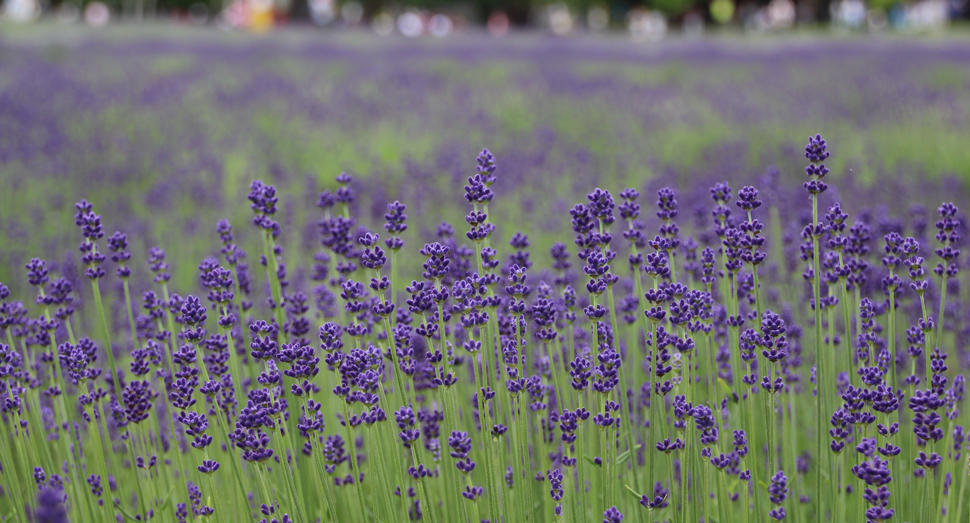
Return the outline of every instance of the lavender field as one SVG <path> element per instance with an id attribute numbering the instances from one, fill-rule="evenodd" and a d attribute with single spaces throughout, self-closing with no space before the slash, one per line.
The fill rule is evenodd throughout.
<path id="1" fill-rule="evenodd" d="M 594 186 L 656 188 L 666 183 L 700 191 L 719 179 L 752 181 L 775 165 L 784 170 L 784 187 L 796 187 L 801 138 L 823 129 L 841 146 L 832 166 L 845 190 L 848 183 L 886 188 L 887 181 L 960 179 L 970 171 L 970 152 L 965 134 L 970 116 L 970 41 L 681 41 L 647 49 L 622 40 L 563 40 L 526 37 L 501 41 L 469 36 L 440 42 L 374 39 L 366 34 L 335 38 L 298 33 L 260 39 L 192 33 L 138 38 L 121 28 L 114 33 L 5 37 L 0 43 L 0 173 L 13 189 L 0 195 L 3 235 L 17 241 L 0 252 L 0 278 L 11 282 L 27 259 L 40 253 L 59 262 L 73 241 L 69 204 L 84 197 L 97 202 L 110 229 L 124 223 L 140 251 L 159 242 L 192 260 L 212 253 L 206 242 L 175 242 L 187 233 L 208 237 L 217 218 L 241 220 L 249 210 L 238 204 L 254 177 L 274 182 L 280 190 L 291 249 L 316 249 L 314 197 L 341 171 L 353 173 L 359 185 L 355 211 L 377 224 L 387 201 L 406 201 L 420 220 L 420 237 L 428 239 L 441 219 L 459 223 L 465 211 L 457 192 L 466 179 L 475 153 L 486 145 L 502 158 L 508 175 L 496 182 L 506 204 L 495 209 L 503 238 L 513 234 L 502 222 L 534 219 L 533 238 L 545 252 L 550 244 L 545 237 L 568 229 L 566 210 Z M 192 282 L 193 266 L 172 268 L 180 283 Z"/>
<path id="2" fill-rule="evenodd" d="M 555 39 L 531 34 L 496 40 L 472 34 L 435 42 L 294 30 L 263 36 L 120 27 L 97 33 L 49 26 L 0 37 L 0 383 L 3 395 L 0 522 L 197 521 L 668 522 L 867 521 L 970 522 L 964 374 L 970 366 L 970 282 L 961 267 L 970 196 L 970 40 L 843 37 L 675 39 L 645 47 L 617 38 Z"/>

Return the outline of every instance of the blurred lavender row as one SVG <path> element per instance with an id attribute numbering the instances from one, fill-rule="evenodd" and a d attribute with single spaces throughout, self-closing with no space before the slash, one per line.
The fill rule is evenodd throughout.
<path id="1" fill-rule="evenodd" d="M 414 206 L 421 235 L 429 238 L 440 218 L 455 222 L 465 213 L 449 194 L 468 170 L 468 151 L 488 142 L 513 174 L 496 183 L 517 204 L 497 209 L 499 227 L 509 219 L 535 222 L 532 241 L 542 248 L 551 245 L 545 234 L 566 230 L 558 215 L 595 184 L 652 188 L 675 183 L 689 190 L 726 178 L 753 182 L 772 164 L 786 172 L 800 168 L 794 160 L 797 150 L 784 136 L 807 134 L 824 124 L 830 138 L 843 144 L 831 167 L 888 204 L 911 197 L 933 206 L 937 193 L 958 191 L 970 164 L 963 134 L 970 109 L 970 52 L 961 42 L 783 42 L 776 44 L 680 42 L 650 52 L 618 42 L 576 42 L 527 39 L 488 44 L 479 38 L 458 39 L 447 46 L 369 42 L 355 39 L 234 41 L 189 34 L 183 42 L 160 36 L 146 40 L 86 38 L 51 44 L 11 37 L 2 40 L 0 122 L 13 132 L 0 135 L 0 173 L 13 190 L 0 193 L 0 229 L 9 241 L 0 255 L 0 277 L 9 280 L 30 257 L 37 254 L 63 264 L 72 230 L 52 213 L 84 197 L 97 200 L 110 226 L 126 224 L 138 251 L 159 243 L 195 259 L 210 253 L 204 243 L 185 239 L 203 235 L 218 218 L 243 219 L 243 211 L 231 205 L 246 193 L 246 180 L 261 176 L 280 186 L 282 217 L 303 253 L 314 249 L 313 217 L 306 211 L 319 187 L 336 171 L 353 172 L 360 197 L 354 211 L 377 219 L 391 195 Z M 892 189 L 921 179 L 921 195 Z M 175 278 L 184 285 L 192 279 L 191 270 L 176 267 Z"/>

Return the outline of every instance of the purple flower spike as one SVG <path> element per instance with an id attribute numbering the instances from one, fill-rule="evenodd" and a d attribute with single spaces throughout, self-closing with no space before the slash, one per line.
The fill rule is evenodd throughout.
<path id="1" fill-rule="evenodd" d="M 829 171 L 823 162 L 830 156 L 825 140 L 818 133 L 814 137 L 810 137 L 808 143 L 805 148 L 805 156 L 812 163 L 804 169 L 810 180 L 804 183 L 805 188 L 811 195 L 817 195 L 827 190 L 828 186 L 822 180 Z"/>
<path id="2" fill-rule="evenodd" d="M 604 511 L 604 516 L 603 523 L 621 523 L 625 516 L 614 506 Z"/>

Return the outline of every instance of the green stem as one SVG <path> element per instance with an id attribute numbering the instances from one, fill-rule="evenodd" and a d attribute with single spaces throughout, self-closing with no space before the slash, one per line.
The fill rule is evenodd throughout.
<path id="1" fill-rule="evenodd" d="M 897 378 L 896 367 L 895 337 L 896 339 L 895 320 L 896 312 L 895 305 L 895 288 L 890 288 L 889 293 L 889 301 L 890 309 L 888 333 L 887 332 L 888 342 L 888 348 L 890 360 L 890 372 L 889 379 L 890 385 L 895 391 Z M 893 271 L 890 267 L 890 279 L 893 275 Z"/>
<path id="2" fill-rule="evenodd" d="M 91 279 L 96 308 L 100 318 L 103 331 L 104 341 L 105 345 L 104 350 L 108 357 L 109 364 L 113 373 L 113 378 L 115 386 L 115 394 L 120 405 L 123 409 L 125 406 L 119 378 L 119 369 L 115 360 L 111 343 L 111 336 L 103 306 L 99 283 L 97 279 Z"/>
<path id="3" fill-rule="evenodd" d="M 970 455 L 966 459 L 967 464 L 963 468 L 965 469 L 959 474 L 960 478 L 960 485 L 957 509 L 955 513 L 956 515 L 955 519 L 956 523 L 963 521 L 962 515 L 963 515 L 964 502 L 967 500 L 966 495 L 967 476 L 970 475 Z M 949 510 L 950 504 L 948 498 L 947 507 L 947 519 L 948 521 L 950 512 Z"/>
<path id="4" fill-rule="evenodd" d="M 823 427 L 826 391 L 824 384 L 826 376 L 826 367 L 821 330 L 820 277 L 820 257 L 818 236 L 812 233 L 813 249 L 813 287 L 815 318 L 816 371 L 816 385 L 817 393 L 816 404 L 817 414 L 816 421 L 818 425 L 816 429 L 816 459 L 818 464 L 816 468 L 816 493 L 815 500 L 817 504 L 816 520 L 821 520 L 824 516 L 822 490 L 822 471 L 825 466 L 823 451 L 824 432 Z M 818 227 L 818 195 L 812 193 L 813 231 Z"/>
<path id="5" fill-rule="evenodd" d="M 133 348 L 137 349 L 139 346 L 137 335 L 136 326 L 134 319 L 129 287 L 128 280 L 127 278 L 122 278 L 123 285 L 126 302 L 126 311 L 129 322 L 133 344 Z"/>
<path id="6" fill-rule="evenodd" d="M 366 505 L 363 495 L 363 487 L 357 457 L 355 439 L 349 423 L 350 417 L 346 402 L 343 402 L 343 413 L 347 439 L 347 444 L 350 454 L 351 466 L 354 476 L 354 484 L 362 521 L 368 521 L 372 519 L 366 509 Z M 430 505 L 426 508 L 430 513 Z"/>

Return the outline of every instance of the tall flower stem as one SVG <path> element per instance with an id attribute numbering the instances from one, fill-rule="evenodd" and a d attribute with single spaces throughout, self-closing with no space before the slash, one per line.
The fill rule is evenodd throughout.
<path id="1" fill-rule="evenodd" d="M 488 478 L 488 488 L 489 507 L 493 518 L 499 518 L 500 514 L 497 501 L 498 493 L 495 485 L 491 435 L 489 434 L 490 426 L 489 406 L 482 393 L 487 371 L 487 361 L 484 354 L 486 349 L 483 343 L 481 370 L 476 367 L 474 371 L 476 382 L 476 395 L 478 399 L 479 415 L 485 460 L 485 471 Z M 473 365 L 477 358 L 472 357 Z"/>
<path id="2" fill-rule="evenodd" d="M 217 426 L 220 432 L 221 441 L 226 442 L 229 459 L 233 475 L 242 495 L 243 500 L 247 499 L 248 493 L 250 492 L 249 483 L 249 476 L 243 476 L 241 464 L 241 457 L 238 452 L 234 452 L 234 447 L 232 442 L 229 437 L 228 423 L 222 414 L 217 410 L 216 414 Z M 186 478 L 181 458 L 181 451 L 179 453 L 177 440 L 174 441 L 175 452 L 178 459 L 178 465 L 181 478 Z M 267 495 L 267 502 L 271 501 Z M 258 469 L 257 476 L 259 476 Z"/>
<path id="3" fill-rule="evenodd" d="M 384 513 L 389 518 L 394 518 L 394 503 L 391 502 L 389 489 L 391 484 L 387 466 L 387 461 L 384 454 L 385 441 L 381 441 L 380 434 L 374 434 L 377 443 L 375 446 L 378 464 L 378 469 L 383 485 L 377 488 L 381 493 L 380 498 Z M 386 420 L 380 423 L 388 423 Z"/>
<path id="4" fill-rule="evenodd" d="M 124 292 L 126 303 L 126 311 L 130 327 L 131 335 L 134 349 L 139 349 L 139 344 L 137 334 L 136 326 L 134 318 L 130 294 L 129 284 L 127 278 L 122 278 Z"/>
<path id="5" fill-rule="evenodd" d="M 581 513 L 580 521 L 584 521 L 588 514 L 588 505 L 585 470 L 585 460 L 586 438 L 585 434 L 586 430 L 586 423 L 581 423 L 578 431 L 577 468 L 577 481 L 579 490 Z M 585 404 L 586 402 L 584 395 L 580 394 L 578 399 L 580 404 Z"/>
<path id="6" fill-rule="evenodd" d="M 953 420 L 947 420 L 947 425 L 944 442 L 945 442 L 942 465 L 943 469 L 934 511 L 932 517 L 944 519 L 948 517 L 947 515 L 942 513 L 945 501 L 944 493 L 946 489 L 946 479 L 949 474 L 952 479 L 952 471 L 954 460 L 947 455 L 953 447 Z M 951 492 L 953 488 L 952 482 L 950 488 Z"/>
<path id="7" fill-rule="evenodd" d="M 240 356 L 236 354 L 235 343 L 231 327 L 222 329 L 223 334 L 226 338 L 227 348 L 229 355 L 229 363 L 232 370 L 232 375 L 233 391 L 235 398 L 242 398 L 242 382 L 243 378 L 242 364 L 240 360 Z M 229 310 L 223 311 L 226 315 L 231 314 Z"/>
<path id="8" fill-rule="evenodd" d="M 1 471 L 3 479 L 4 493 L 11 493 L 14 505 L 11 509 L 13 517 L 18 521 L 26 521 L 26 515 L 22 513 L 27 505 L 22 496 L 22 488 L 30 483 L 20 476 L 20 470 L 26 471 L 21 467 L 16 466 L 16 461 L 10 451 L 11 447 L 16 447 L 16 433 L 13 434 L 14 443 L 8 441 L 9 434 L 4 426 L 0 433 L 0 459 L 9 466 L 3 466 Z M 7 397 L 10 398 L 10 389 L 7 385 Z M 15 424 L 14 417 L 10 417 L 11 425 Z"/>
<path id="9" fill-rule="evenodd" d="M 309 441 L 313 447 L 311 457 L 314 463 L 316 470 L 316 475 L 322 486 L 327 505 L 327 513 L 331 522 L 338 522 L 337 508 L 335 503 L 329 476 L 326 472 L 322 457 L 323 448 L 317 439 L 316 433 L 311 433 Z M 407 496 L 404 486 L 401 484 L 401 498 L 406 500 Z M 405 519 L 407 513 L 405 500 Z"/>
<path id="10" fill-rule="evenodd" d="M 91 280 L 96 309 L 97 309 L 103 332 L 105 346 L 104 350 L 108 358 L 109 364 L 113 373 L 113 377 L 115 385 L 115 393 L 120 406 L 124 408 L 124 401 L 121 392 L 119 369 L 115 360 L 111 343 L 111 335 L 104 309 L 98 279 Z"/>
<path id="11" fill-rule="evenodd" d="M 355 439 L 349 422 L 350 418 L 346 402 L 343 402 L 343 414 L 348 446 L 350 454 L 351 468 L 354 475 L 354 486 L 362 521 L 370 521 L 372 518 L 370 514 L 366 509 L 366 504 L 364 500 L 363 487 L 358 463 Z M 430 505 L 425 508 L 430 512 Z"/>
<path id="12" fill-rule="evenodd" d="M 942 277 L 940 302 L 936 336 L 934 345 L 930 348 L 942 348 L 942 342 L 945 306 L 946 298 L 947 297 L 948 277 L 945 271 Z"/>
<path id="13" fill-rule="evenodd" d="M 888 332 L 887 334 L 888 348 L 890 360 L 890 365 L 889 384 L 895 391 L 897 382 L 895 340 L 896 336 L 895 321 L 896 317 L 895 298 L 895 287 L 891 286 L 889 290 L 889 304 L 890 308 Z M 892 267 L 889 268 L 889 277 L 892 281 L 894 271 Z"/>
<path id="14" fill-rule="evenodd" d="M 851 315 L 849 307 L 849 300 L 850 296 L 847 287 L 846 278 L 840 278 L 841 286 L 841 291 L 842 310 L 844 326 L 844 331 L 846 347 L 846 360 L 842 367 L 849 372 L 850 378 L 854 373 L 852 369 L 853 365 L 852 346 L 851 323 Z M 838 254 L 840 269 L 844 268 L 844 261 L 841 249 Z"/>
<path id="15" fill-rule="evenodd" d="M 447 391 L 442 391 L 443 386 L 435 387 L 435 393 L 443 419 L 442 424 L 443 432 L 446 436 L 457 427 L 457 419 L 453 416 L 449 405 L 445 398 Z M 444 310 L 442 301 L 437 303 L 440 348 L 442 355 L 441 369 L 436 371 L 443 379 L 445 374 L 445 366 L 448 359 L 446 329 L 444 321 Z M 451 491 L 455 489 L 460 489 L 460 483 L 454 476 L 455 470 L 450 466 L 445 465 L 443 474 L 446 485 L 446 490 Z M 455 500 L 461 505 L 461 499 L 456 500 L 454 496 L 446 494 L 442 500 L 446 512 L 450 512 Z M 442 283 L 440 278 L 435 278 L 435 290 L 442 291 Z M 445 464 L 446 459 L 442 459 L 440 463 Z M 433 344 L 433 340 L 429 339 L 429 344 Z"/>
<path id="16" fill-rule="evenodd" d="M 955 517 L 957 522 L 963 521 L 963 516 L 964 504 L 967 498 L 966 494 L 967 478 L 970 473 L 970 456 L 969 454 L 965 460 L 966 462 L 959 474 L 960 478 L 960 484 L 957 508 Z M 949 520 L 950 515 L 949 507 L 950 505 L 948 497 L 947 508 L 947 520 Z"/>
<path id="17" fill-rule="evenodd" d="M 476 367 L 474 371 L 479 402 L 479 412 L 485 459 L 488 490 L 487 494 L 492 521 L 498 521 L 500 514 L 499 492 L 494 474 L 494 469 L 490 432 L 490 417 L 487 403 L 481 393 L 482 388 L 488 383 L 488 353 L 494 350 L 495 344 L 492 338 L 493 333 L 497 333 L 497 324 L 493 332 L 494 314 L 489 314 L 489 319 L 486 330 L 485 341 L 482 345 L 481 356 L 481 371 Z M 479 277 L 483 273 L 484 267 L 481 249 L 476 247 Z M 520 475 L 520 479 L 524 482 L 528 480 L 526 475 Z M 473 364 L 475 365 L 477 358 L 472 357 Z"/>
<path id="18" fill-rule="evenodd" d="M 614 299 L 613 285 L 608 285 L 607 289 L 610 314 L 611 325 L 614 335 L 614 342 L 617 353 L 621 352 L 620 351 L 618 340 L 619 333 L 616 315 L 616 309 Z M 626 432 L 626 442 L 628 451 L 631 453 L 630 465 L 629 469 L 634 483 L 634 488 L 639 491 L 640 489 L 639 481 L 636 471 L 636 460 L 631 458 L 635 448 L 634 443 L 634 434 L 631 426 Z M 619 391 L 617 395 L 618 402 L 621 406 L 621 413 L 630 411 L 628 403 L 626 398 L 627 384 L 626 374 L 621 367 L 618 373 L 619 383 Z M 615 496 L 617 490 L 615 486 L 611 486 L 613 492 L 611 492 L 611 498 Z M 628 354 L 631 349 L 628 347 Z"/>
<path id="19" fill-rule="evenodd" d="M 287 342 L 287 334 L 284 328 L 284 313 L 282 299 L 282 290 L 279 279 L 279 265 L 277 257 L 275 253 L 275 243 L 270 232 L 262 229 L 262 234 L 264 255 L 266 259 L 268 276 L 267 275 L 273 301 L 273 311 L 278 325 L 280 329 L 280 336 L 282 344 Z"/>
<path id="20" fill-rule="evenodd" d="M 649 417 L 650 425 L 647 431 L 644 453 L 645 459 L 644 468 L 647 475 L 647 483 L 644 489 L 649 491 L 652 487 L 654 479 L 652 465 L 652 436 L 653 428 L 652 423 L 653 419 L 651 406 L 651 412 Z M 637 300 L 644 300 L 644 295 L 643 286 L 639 267 L 634 267 L 634 277 Z M 646 307 L 642 307 L 638 315 L 645 343 L 650 329 L 649 321 L 645 315 Z M 653 371 L 648 373 L 647 382 L 649 395 L 653 396 L 652 383 Z M 650 347 L 648 359 L 649 365 L 653 366 L 652 353 L 652 347 Z M 638 255 L 636 244 L 632 242 L 631 246 L 634 257 Z M 631 452 L 631 460 L 636 460 L 635 452 Z M 632 350 L 633 349 L 628 347 L 628 360 Z M 710 372 L 717 372 L 713 366 Z M 570 342 L 572 342 L 572 337 L 570 334 Z M 637 487 L 638 492 L 641 489 Z M 713 394 L 711 400 L 713 402 Z"/>
<path id="21" fill-rule="evenodd" d="M 812 283 L 813 287 L 815 318 L 816 371 L 816 388 L 817 392 L 816 405 L 817 414 L 816 421 L 818 425 L 816 429 L 816 458 L 817 462 L 816 471 L 816 494 L 815 499 L 817 506 L 816 519 L 824 518 L 822 490 L 823 468 L 827 468 L 823 454 L 825 398 L 826 366 L 826 357 L 823 347 L 820 295 L 820 257 L 818 235 L 814 233 L 818 228 L 818 195 L 812 193 L 812 204 L 813 277 Z"/>

